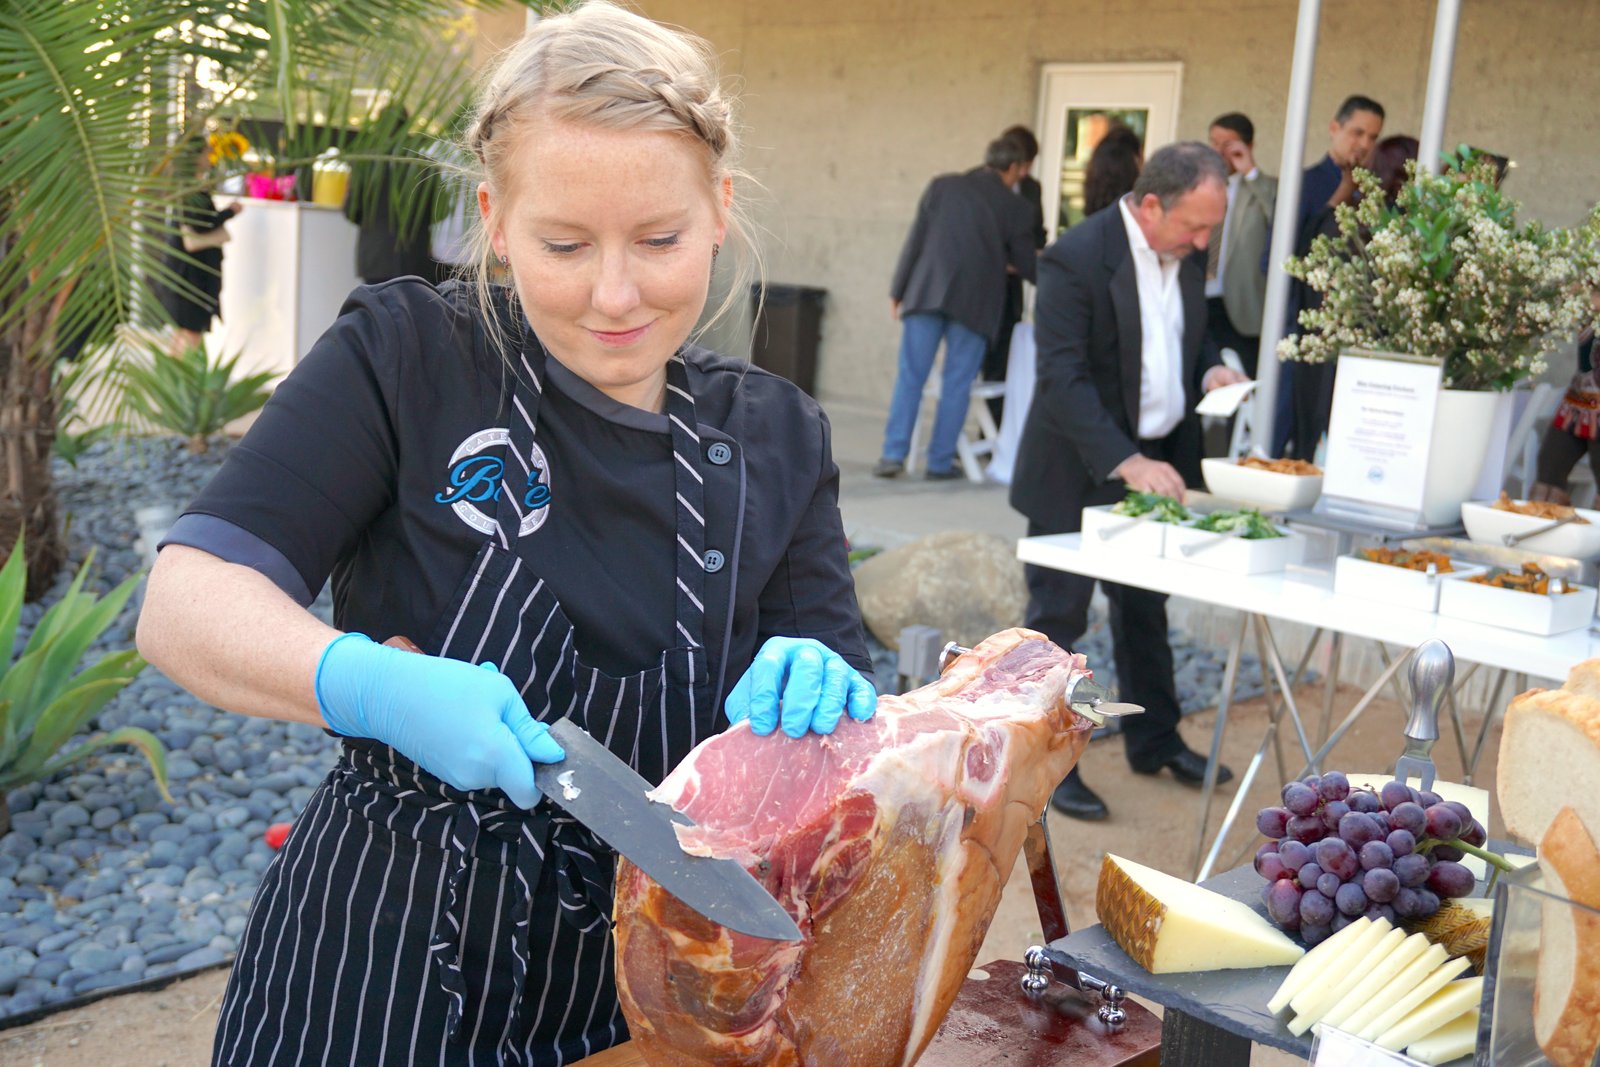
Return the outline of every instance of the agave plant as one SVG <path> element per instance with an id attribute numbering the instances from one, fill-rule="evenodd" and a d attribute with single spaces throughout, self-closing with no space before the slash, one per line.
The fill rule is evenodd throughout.
<path id="1" fill-rule="evenodd" d="M 168 800 L 165 748 L 150 731 L 128 726 L 93 736 L 64 751 L 63 746 L 146 666 L 134 649 L 110 652 L 88 667 L 80 667 L 89 647 L 119 615 L 141 577 L 135 574 L 102 598 L 82 589 L 93 559 L 86 559 L 64 596 L 44 613 L 20 653 L 12 657 L 26 583 L 24 546 L 20 538 L 0 572 L 0 647 L 5 657 L 0 680 L 0 836 L 10 830 L 10 815 L 6 800 L 7 790 L 47 777 L 108 746 L 127 745 L 139 750 L 148 761 L 159 789 Z"/>
<path id="2" fill-rule="evenodd" d="M 191 346 L 175 356 L 166 354 L 159 346 L 151 346 L 148 364 L 128 363 L 122 368 L 126 400 L 129 407 L 151 425 L 186 437 L 188 451 L 201 454 L 208 450 L 208 440 L 234 420 L 260 409 L 270 396 L 273 373 L 265 372 L 234 379 L 242 353 L 212 361 L 203 345 Z"/>

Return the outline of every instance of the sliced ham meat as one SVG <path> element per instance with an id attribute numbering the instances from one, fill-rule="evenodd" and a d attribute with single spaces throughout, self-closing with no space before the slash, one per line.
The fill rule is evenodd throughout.
<path id="1" fill-rule="evenodd" d="M 1016 629 L 998 633 L 955 661 L 936 682 L 908 694 L 881 698 L 875 718 L 865 724 L 844 720 L 832 736 L 757 737 L 743 724 L 700 744 L 652 795 L 695 820 L 679 834 L 687 851 L 737 860 L 761 880 L 803 931 L 800 942 L 775 942 L 731 932 L 685 907 L 624 859 L 619 866 L 615 910 L 617 982 L 634 1044 L 653 1067 L 706 1064 L 891 1066 L 913 1062 L 932 1038 L 975 959 L 1028 829 L 1086 745 L 1093 725 L 1064 705 L 1069 680 L 1087 673 L 1083 657 L 1067 653 L 1036 632 Z"/>

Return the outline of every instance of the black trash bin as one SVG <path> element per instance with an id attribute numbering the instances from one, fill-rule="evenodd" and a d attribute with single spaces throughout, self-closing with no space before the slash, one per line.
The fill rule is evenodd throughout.
<path id="1" fill-rule="evenodd" d="M 761 284 L 752 284 L 751 289 L 753 333 L 751 357 L 754 364 L 796 383 L 808 394 L 814 394 L 821 321 L 826 289 L 796 285 L 766 285 L 764 293 Z"/>

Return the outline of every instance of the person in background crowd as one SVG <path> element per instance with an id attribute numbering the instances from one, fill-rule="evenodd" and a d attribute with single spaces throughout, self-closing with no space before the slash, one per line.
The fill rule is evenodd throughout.
<path id="1" fill-rule="evenodd" d="M 1570 475 L 1577 462 L 1587 453 L 1596 482 L 1600 485 L 1600 378 L 1594 365 L 1595 329 L 1592 325 L 1578 338 L 1578 372 L 1573 378 L 1542 441 L 1538 454 L 1536 480 L 1528 492 L 1528 499 L 1571 505 Z M 1596 313 L 1600 316 L 1600 287 L 1590 293 Z"/>
<path id="2" fill-rule="evenodd" d="M 168 277 L 153 279 L 152 290 L 175 328 L 168 341 L 168 354 L 175 357 L 202 344 L 204 334 L 210 330 L 213 318 L 220 316 L 220 295 L 222 283 L 223 244 L 230 238 L 225 224 L 245 209 L 241 201 L 219 210 L 209 191 L 201 187 L 187 196 L 174 212 L 171 233 L 164 239 L 163 264 Z M 207 140 L 197 137 L 185 146 L 186 163 L 198 183 L 204 183 L 213 165 Z"/>
<path id="3" fill-rule="evenodd" d="M 1261 264 L 1271 226 L 1277 192 L 1277 179 L 1261 173 L 1253 156 L 1253 122 L 1242 113 L 1234 112 L 1217 117 L 1209 128 L 1209 142 L 1228 165 L 1228 211 L 1222 225 L 1211 236 L 1206 249 L 1206 286 L 1208 332 L 1219 349 L 1230 348 L 1237 352 L 1248 376 L 1256 375 L 1266 280 Z"/>
<path id="4" fill-rule="evenodd" d="M 1004 310 L 999 330 L 987 351 L 981 373 L 984 381 L 1001 382 L 1005 380 L 1013 329 L 1022 318 L 1024 307 L 1023 279 L 1014 269 L 1008 268 L 1006 276 L 1006 294 Z M 1033 239 L 1036 250 L 1043 249 L 1046 239 L 1042 203 L 1042 190 L 1039 181 L 1031 176 L 1031 168 L 1038 154 L 1038 140 L 1029 128 L 1019 125 L 1008 128 L 1001 136 L 1015 140 L 1028 159 L 1023 172 L 1013 188 L 1029 207 L 1034 217 Z M 987 402 L 997 425 L 1003 416 L 1003 398 L 994 398 Z"/>
<path id="5" fill-rule="evenodd" d="M 342 755 L 301 813 L 258 888 L 219 1013 L 213 1063 L 250 1066 L 570 1065 L 628 1039 L 615 988 L 611 910 L 616 854 L 540 794 L 533 766 L 565 759 L 545 724 L 566 716 L 655 783 L 703 739 L 738 721 L 758 735 L 844 732 L 872 716 L 876 701 L 837 502 L 838 480 L 825 413 L 792 382 L 693 344 L 722 242 L 744 236 L 736 120 L 705 42 L 602 2 L 539 19 L 497 62 L 482 88 L 465 146 L 480 173 L 473 282 L 406 278 L 358 289 L 161 545 L 138 624 L 138 647 L 151 663 L 216 707 L 327 728 L 342 739 Z M 331 575 L 335 628 L 305 609 Z M 415 638 L 421 652 L 379 644 L 392 635 Z"/>
<path id="6" fill-rule="evenodd" d="M 1291 440 L 1307 442 L 1301 458 L 1312 460 L 1327 429 L 1331 415 L 1336 364 L 1300 365 L 1300 386 L 1293 394 Z M 1378 178 L 1388 205 L 1392 207 L 1407 179 L 1407 165 L 1417 160 L 1418 140 L 1408 135 L 1395 135 L 1380 141 L 1375 148 L 1368 168 Z M 1295 250 L 1296 256 L 1306 256 L 1317 237 L 1338 235 L 1337 209 L 1340 204 L 1353 203 L 1359 198 L 1359 189 L 1352 184 L 1341 186 L 1333 199 L 1312 217 L 1301 234 Z M 1321 307 L 1323 295 L 1296 278 L 1291 284 L 1291 301 L 1299 310 L 1312 310 Z"/>
<path id="7" fill-rule="evenodd" d="M 442 185 L 436 166 L 416 166 L 390 161 L 355 163 L 351 172 L 344 210 L 345 216 L 359 227 L 356 254 L 356 273 L 368 285 L 411 275 L 433 281 L 436 271 L 430 249 L 430 228 L 438 209 Z M 396 105 L 381 112 L 374 121 L 391 127 L 397 134 L 406 130 L 410 119 L 405 109 Z"/>
<path id="8" fill-rule="evenodd" d="M 881 454 L 872 474 L 888 479 L 903 473 L 925 384 L 942 340 L 946 348 L 939 404 L 928 446 L 926 476 L 930 480 L 952 480 L 963 476 L 955 461 L 957 439 L 968 413 L 971 387 L 1004 315 L 1007 267 L 1029 282 L 1035 278 L 1034 212 L 1013 189 L 1031 161 L 1024 146 L 1014 139 L 1001 136 L 987 147 L 984 165 L 963 173 L 935 177 L 923 195 L 891 282 L 891 313 L 903 323 L 899 360 Z"/>
<path id="9" fill-rule="evenodd" d="M 1093 149 L 1085 169 L 1084 188 L 1084 212 L 1086 218 L 1117 202 L 1132 189 L 1143 164 L 1143 147 L 1139 137 L 1132 129 L 1120 123 L 1111 127 Z"/>
<path id="10" fill-rule="evenodd" d="M 1035 315 L 1039 362 L 1036 390 L 1022 434 L 1010 493 L 1011 506 L 1028 518 L 1028 536 L 1079 531 L 1084 506 L 1115 503 L 1131 488 L 1182 498 L 1186 485 L 1199 484 L 1200 421 L 1194 409 L 1201 392 L 1246 379 L 1223 364 L 1205 329 L 1203 251 L 1227 212 L 1226 165 L 1207 145 L 1185 142 L 1163 147 L 1151 157 L 1128 196 L 1066 231 L 1041 257 Z M 1180 716 L 1163 594 L 1104 581 L 1121 699 L 1142 705 L 1146 713 L 1124 720 L 1127 758 L 1135 773 L 1158 774 L 1164 767 L 1185 784 L 1201 784 L 1208 760 L 1186 746 L 1177 729 Z M 1085 634 L 1095 579 L 1030 564 L 1024 568 L 1029 595 L 1025 623 L 1067 648 Z M 1075 819 L 1104 820 L 1110 809 L 1075 770 L 1054 790 L 1053 806 Z M 1230 769 L 1218 767 L 1218 782 L 1232 778 Z"/>
<path id="11" fill-rule="evenodd" d="M 1369 97 L 1357 94 L 1345 98 L 1329 125 L 1329 148 L 1323 159 L 1304 172 L 1295 221 L 1295 248 L 1309 247 L 1310 230 L 1324 210 L 1350 200 L 1355 190 L 1353 169 L 1368 166 L 1386 120 L 1383 106 Z M 1281 364 L 1271 452 L 1272 456 L 1284 456 L 1297 429 L 1307 432 L 1312 424 L 1295 427 L 1293 412 L 1298 404 L 1314 410 L 1317 398 L 1330 389 L 1336 363 L 1306 364 L 1287 362 Z M 1299 307 L 1292 290 L 1285 326 L 1286 335 L 1297 332 Z M 1311 460 L 1318 441 L 1294 439 L 1293 453 L 1299 458 Z M 1296 389 L 1302 394 L 1298 402 L 1295 398 Z"/>

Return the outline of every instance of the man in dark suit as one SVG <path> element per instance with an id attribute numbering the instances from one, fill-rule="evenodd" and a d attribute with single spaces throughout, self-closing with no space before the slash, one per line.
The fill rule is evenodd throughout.
<path id="1" fill-rule="evenodd" d="M 1004 314 L 1007 266 L 1031 282 L 1036 273 L 1032 212 L 1012 189 L 1029 162 L 1017 140 L 1001 137 L 988 146 L 984 166 L 964 173 L 939 176 L 926 189 L 901 254 L 891 285 L 891 309 L 903 325 L 898 368 L 880 459 L 873 472 L 877 477 L 893 477 L 903 472 L 924 387 L 941 341 L 946 345 L 941 395 L 928 447 L 926 477 L 935 481 L 962 477 L 954 463 L 957 439 L 967 416 L 971 387 Z"/>
<path id="2" fill-rule="evenodd" d="M 1349 201 L 1355 189 L 1353 169 L 1369 166 L 1386 118 L 1383 106 L 1369 97 L 1357 94 L 1345 98 L 1329 125 L 1329 149 L 1322 160 L 1304 171 L 1295 225 L 1297 255 L 1307 249 L 1320 216 L 1332 206 Z M 1281 364 L 1271 455 L 1282 456 L 1293 438 L 1311 436 L 1318 421 L 1304 415 L 1320 406 L 1317 397 L 1331 397 L 1331 378 L 1337 367 L 1334 362 L 1319 365 L 1288 362 Z M 1298 333 L 1298 313 L 1304 301 L 1303 282 L 1291 285 L 1286 335 Z M 1294 455 L 1310 461 L 1319 442 L 1294 440 Z"/>
<path id="3" fill-rule="evenodd" d="M 999 330 L 986 354 L 982 371 L 983 381 L 1003 382 L 1006 377 L 1012 332 L 1022 318 L 1024 307 L 1023 277 L 1013 271 L 1008 271 L 1006 277 L 1006 302 Z M 1031 167 L 1038 154 L 1038 142 L 1032 131 L 1023 125 L 1009 127 L 1001 136 L 1018 142 L 1026 156 L 1026 163 L 1022 174 L 1013 187 L 1014 192 L 1028 204 L 1033 216 L 1033 242 L 1036 250 L 1042 250 L 1046 244 L 1041 185 L 1031 174 Z M 997 425 L 1003 416 L 1003 397 L 987 401 Z"/>
<path id="4" fill-rule="evenodd" d="M 1226 210 L 1226 168 L 1219 155 L 1203 144 L 1187 142 L 1166 146 L 1149 157 L 1131 193 L 1067 231 L 1041 257 L 1035 313 L 1038 359 L 1036 391 L 1020 441 L 1010 496 L 1012 506 L 1028 518 L 1028 536 L 1079 531 L 1083 507 L 1116 502 L 1130 488 L 1182 498 L 1186 485 L 1199 483 L 1200 425 L 1193 406 L 1202 392 L 1244 378 L 1223 365 L 1206 332 L 1203 251 Z M 1121 698 L 1145 706 L 1145 714 L 1124 720 L 1126 755 L 1136 773 L 1155 774 L 1166 768 L 1188 785 L 1202 782 L 1207 760 L 1186 746 L 1178 733 L 1179 712 L 1163 594 L 1104 582 Z M 1029 597 L 1026 624 L 1068 648 L 1085 633 L 1095 579 L 1031 565 L 1025 568 Z M 1109 809 L 1074 771 L 1055 791 L 1053 805 L 1074 818 L 1104 819 Z M 1233 777 L 1226 768 L 1219 768 L 1218 781 Z"/>

